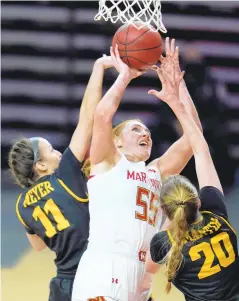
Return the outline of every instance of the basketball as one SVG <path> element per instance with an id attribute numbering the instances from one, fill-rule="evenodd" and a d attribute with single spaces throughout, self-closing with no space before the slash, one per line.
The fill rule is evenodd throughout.
<path id="1" fill-rule="evenodd" d="M 138 70 L 145 70 L 149 69 L 152 65 L 156 64 L 160 57 L 162 53 L 163 47 L 163 42 L 160 33 L 152 30 L 153 26 L 145 26 L 138 30 L 134 25 L 130 24 L 125 24 L 118 29 L 114 35 L 112 45 L 114 50 L 117 43 L 118 45 L 119 53 L 121 58 L 129 67 L 134 68 Z"/>

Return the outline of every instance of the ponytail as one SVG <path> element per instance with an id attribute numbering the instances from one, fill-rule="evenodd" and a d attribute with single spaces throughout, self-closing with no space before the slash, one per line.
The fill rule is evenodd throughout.
<path id="1" fill-rule="evenodd" d="M 161 205 L 165 212 L 168 218 L 171 220 L 170 233 L 172 237 L 172 246 L 168 254 L 167 261 L 167 274 L 168 282 L 166 288 L 167 294 L 171 289 L 171 283 L 175 277 L 177 272 L 180 267 L 182 260 L 183 256 L 182 252 L 187 231 L 188 231 L 191 224 L 194 223 L 197 217 L 199 206 L 197 189 L 195 187 L 188 179 L 180 175 L 176 175 L 166 178 L 168 179 L 164 182 L 160 192 L 160 197 Z"/>
<path id="2" fill-rule="evenodd" d="M 171 283 L 180 267 L 182 260 L 182 248 L 183 250 L 185 236 L 188 229 L 188 224 L 186 220 L 185 207 L 185 205 L 181 205 L 176 209 L 173 221 L 170 230 L 171 235 L 172 233 L 173 241 L 172 246 L 168 256 L 167 263 L 167 274 L 168 282 L 166 288 L 166 292 L 169 293 L 171 289 Z"/>

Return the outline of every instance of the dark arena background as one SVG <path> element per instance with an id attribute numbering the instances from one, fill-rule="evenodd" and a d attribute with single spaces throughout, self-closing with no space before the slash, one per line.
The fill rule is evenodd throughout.
<path id="1" fill-rule="evenodd" d="M 7 155 L 12 141 L 20 136 L 42 136 L 49 140 L 57 150 L 63 151 L 68 144 L 76 123 L 83 94 L 95 60 L 104 54 L 108 54 L 114 33 L 120 25 L 102 21 L 96 22 L 94 18 L 98 11 L 98 1 L 18 1 L 14 2 L 2 1 L 2 137 L 1 141 L 2 175 L 2 233 L 1 237 L 2 255 L 2 301 L 47 301 L 49 280 L 54 274 L 53 255 L 49 250 L 38 253 L 31 249 L 23 229 L 15 214 L 15 205 L 19 190 L 12 182 L 8 173 Z M 162 1 L 163 22 L 168 31 L 167 35 L 176 39 L 176 43 L 180 48 L 180 59 L 182 70 L 186 71 L 185 80 L 202 122 L 205 136 L 209 144 L 214 161 L 227 197 L 227 206 L 232 224 L 239 235 L 238 213 L 239 209 L 239 36 L 239 3 L 235 1 L 167 2 Z M 115 120 L 116 125 L 120 121 L 133 117 L 142 119 L 152 131 L 153 145 L 152 159 L 163 153 L 181 134 L 181 130 L 173 114 L 164 103 L 147 94 L 148 89 L 159 89 L 159 81 L 153 71 L 149 72 L 131 83 L 127 89 Z M 183 300 L 181 294 L 175 290 L 167 296 L 163 292 L 164 281 L 163 276 L 156 276 L 160 287 L 155 294 L 156 300 L 178 300 Z M 105 71 L 104 90 L 108 89 L 117 77 L 114 69 Z M 193 159 L 182 173 L 196 183 L 196 177 Z"/>

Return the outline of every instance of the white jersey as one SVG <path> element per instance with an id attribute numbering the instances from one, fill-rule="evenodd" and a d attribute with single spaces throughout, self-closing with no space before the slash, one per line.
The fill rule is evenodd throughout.
<path id="1" fill-rule="evenodd" d="M 128 161 L 123 154 L 121 160 L 108 172 L 90 178 L 88 182 L 88 189 L 90 200 L 89 204 L 90 218 L 90 231 L 88 248 L 94 248 L 108 250 L 114 253 L 129 254 L 145 251 L 149 248 L 150 241 L 158 229 L 155 225 L 160 225 L 162 216 L 159 204 L 159 194 L 161 186 L 161 178 L 158 171 L 146 167 L 144 162 L 135 163 Z"/>
<path id="2" fill-rule="evenodd" d="M 161 179 L 159 173 L 146 167 L 144 162 L 134 163 L 128 161 L 123 155 L 118 164 L 109 171 L 103 174 L 91 177 L 88 182 L 90 221 L 90 233 L 88 246 L 79 263 L 73 286 L 72 301 L 86 301 L 90 298 L 95 298 L 99 296 L 104 296 L 111 300 L 122 301 L 147 301 L 150 295 L 150 279 L 145 272 L 145 254 L 149 247 L 151 239 L 158 229 L 155 226 L 156 222 L 160 226 L 162 216 L 159 205 L 159 193 L 161 185 Z"/>

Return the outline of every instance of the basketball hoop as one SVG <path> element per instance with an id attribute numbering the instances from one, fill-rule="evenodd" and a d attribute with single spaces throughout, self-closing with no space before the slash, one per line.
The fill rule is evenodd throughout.
<path id="1" fill-rule="evenodd" d="M 99 0 L 99 11 L 93 20 L 98 21 L 102 18 L 106 21 L 110 20 L 113 24 L 119 21 L 123 23 L 132 24 L 137 28 L 140 29 L 146 25 L 148 26 L 152 25 L 155 29 L 155 31 L 159 31 L 166 33 L 167 31 L 165 27 L 162 22 L 161 5 L 160 0 L 103 0 Z"/>

